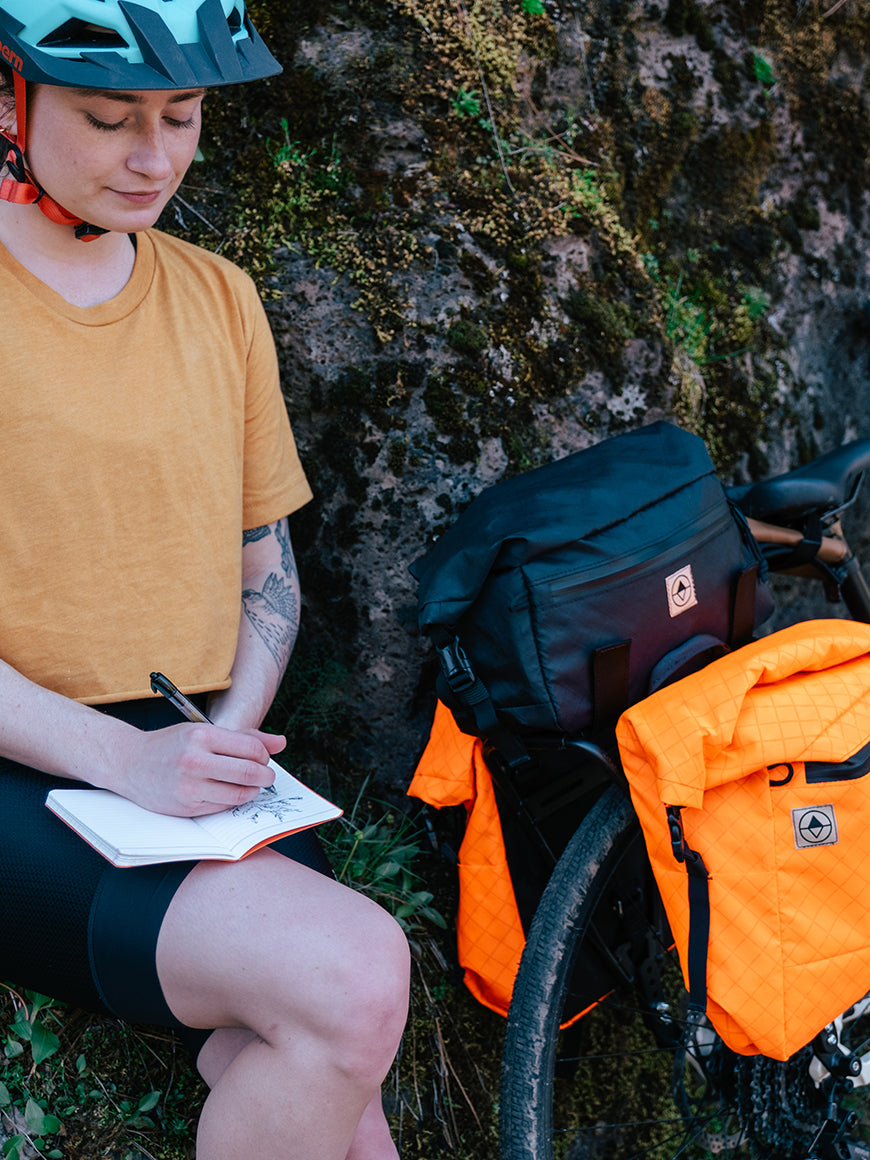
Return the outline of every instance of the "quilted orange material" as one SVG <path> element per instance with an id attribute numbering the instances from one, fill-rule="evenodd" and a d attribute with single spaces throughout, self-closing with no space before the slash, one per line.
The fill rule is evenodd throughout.
<path id="1" fill-rule="evenodd" d="M 459 856 L 459 878 L 460 896 L 457 919 L 457 953 L 467 987 L 483 1005 L 506 1016 L 525 940 L 510 875 L 491 777 L 484 761 L 481 740 L 460 732 L 450 711 L 439 701 L 429 739 L 407 793 L 436 807 L 464 805 L 469 813 Z"/>
<path id="2" fill-rule="evenodd" d="M 674 857 L 665 806 L 680 806 L 687 845 L 700 853 L 709 872 L 711 924 L 707 965 L 709 1018 L 726 1044 L 737 1052 L 786 1059 L 870 989 L 870 682 L 870 626 L 841 620 L 820 620 L 795 625 L 740 649 L 626 710 L 616 728 L 620 752 L 685 975 L 689 923 L 686 869 Z"/>

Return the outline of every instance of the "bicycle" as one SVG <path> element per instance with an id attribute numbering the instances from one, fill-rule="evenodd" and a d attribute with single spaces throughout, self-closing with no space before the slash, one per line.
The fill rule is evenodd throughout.
<path id="1" fill-rule="evenodd" d="M 622 1160 L 642 1156 L 657 1160 L 721 1155 L 788 1160 L 870 1160 L 870 995 L 823 1030 L 817 1038 L 786 1062 L 731 1054 L 707 1022 L 682 1049 L 683 980 L 630 799 L 621 785 L 616 746 L 587 738 L 560 738 L 555 747 L 544 740 L 531 744 L 533 758 L 547 765 L 555 753 L 576 793 L 594 798 L 557 862 L 531 922 L 507 1020 L 501 1092 L 501 1149 L 503 1160 Z M 870 623 L 870 588 L 843 534 L 840 516 L 855 501 L 862 474 L 870 465 L 870 438 L 848 444 L 798 469 L 753 485 L 730 489 L 730 498 L 743 511 L 772 571 L 815 577 L 823 582 L 829 600 L 842 599 L 852 618 Z M 515 783 L 509 790 L 513 807 L 541 837 L 553 812 L 564 826 L 564 803 L 556 792 L 550 805 Z M 493 752 L 488 755 L 499 785 L 506 786 L 505 770 Z"/>

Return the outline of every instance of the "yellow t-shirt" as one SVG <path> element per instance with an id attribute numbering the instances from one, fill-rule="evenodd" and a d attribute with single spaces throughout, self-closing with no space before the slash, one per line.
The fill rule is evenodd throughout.
<path id="1" fill-rule="evenodd" d="M 150 695 L 149 673 L 159 669 L 188 693 L 226 687 L 237 641 L 240 614 L 242 531 L 281 519 L 311 497 L 297 454 L 278 380 L 277 360 L 268 323 L 252 281 L 229 262 L 162 233 L 140 233 L 134 272 L 119 296 L 91 308 L 74 307 L 37 279 L 0 247 L 0 289 L 4 318 L 0 435 L 0 657 L 39 684 L 93 704 Z"/>

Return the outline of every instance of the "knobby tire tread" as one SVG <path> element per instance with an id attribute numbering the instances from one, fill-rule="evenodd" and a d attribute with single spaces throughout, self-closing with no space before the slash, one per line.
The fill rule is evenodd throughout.
<path id="1" fill-rule="evenodd" d="M 564 994 L 576 951 L 581 944 L 608 870 L 607 863 L 617 856 L 639 827 L 628 796 L 611 787 L 602 795 L 571 838 L 550 879 L 532 921 L 514 987 L 507 1025 L 502 1067 L 500 1129 L 502 1160 L 552 1160 L 552 1075 Z"/>

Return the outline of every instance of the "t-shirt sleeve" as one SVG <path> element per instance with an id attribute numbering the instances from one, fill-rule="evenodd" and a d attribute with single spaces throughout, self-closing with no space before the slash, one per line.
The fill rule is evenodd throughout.
<path id="1" fill-rule="evenodd" d="M 277 355 L 267 316 L 252 286 L 254 300 L 250 305 L 251 339 L 249 350 L 245 424 L 243 522 L 245 530 L 270 523 L 299 509 L 313 497 L 300 461 L 281 388 Z"/>

